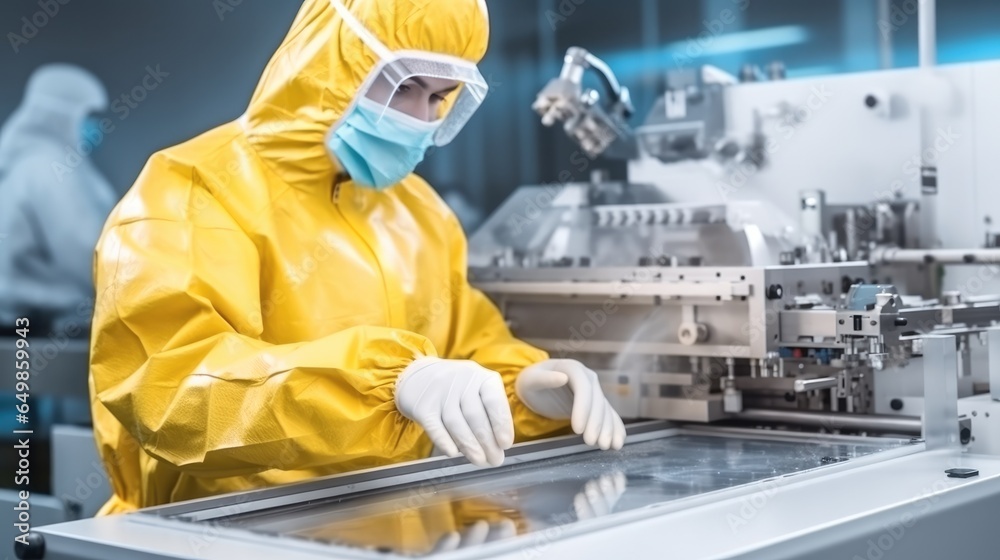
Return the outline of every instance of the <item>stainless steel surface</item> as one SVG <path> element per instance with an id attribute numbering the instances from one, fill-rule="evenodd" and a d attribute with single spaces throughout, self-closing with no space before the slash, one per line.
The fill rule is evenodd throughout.
<path id="1" fill-rule="evenodd" d="M 988 358 L 989 384 L 991 398 L 1000 402 L 1000 327 L 993 327 L 987 331 Z"/>
<path id="2" fill-rule="evenodd" d="M 971 421 L 971 438 L 968 444 L 963 446 L 964 451 L 971 453 L 1000 456 L 1000 401 L 993 400 L 989 394 L 983 394 L 958 400 L 958 409 L 960 417 Z"/>
<path id="3" fill-rule="evenodd" d="M 836 430 L 867 431 L 911 435 L 917 435 L 921 433 L 921 418 L 894 416 L 831 414 L 827 413 L 758 409 L 745 409 L 741 413 L 731 416 L 736 419 L 749 421 L 787 424 Z"/>
<path id="4" fill-rule="evenodd" d="M 733 164 L 761 160 L 760 135 L 743 138 L 727 135 L 728 114 L 725 101 L 728 90 L 737 80 L 716 67 L 705 66 L 700 68 L 679 68 L 666 70 L 665 90 L 649 111 L 643 124 L 635 130 L 643 152 L 663 163 L 671 163 L 694 159 Z"/>
<path id="5" fill-rule="evenodd" d="M 988 327 L 997 320 L 1000 307 L 997 301 L 978 303 L 969 303 L 954 307 L 934 306 L 904 309 L 900 310 L 899 315 L 908 321 L 904 331 L 928 334 L 956 325 L 982 329 Z"/>
<path id="6" fill-rule="evenodd" d="M 929 449 L 958 449 L 959 445 L 958 411 L 957 404 L 958 397 L 957 386 L 958 369 L 957 364 L 956 339 L 952 336 L 931 336 L 924 337 L 923 349 L 924 355 L 924 397 L 923 436 Z"/>
<path id="7" fill-rule="evenodd" d="M 750 295 L 750 286 L 744 282 L 706 282 L 700 283 L 678 282 L 660 282 L 647 284 L 638 284 L 628 287 L 628 297 L 657 297 L 674 299 L 693 298 L 727 301 Z M 611 283 L 581 282 L 528 283 L 506 282 L 479 282 L 476 287 L 485 292 L 498 295 L 556 295 L 568 297 L 587 296 L 621 297 L 623 290 L 622 282 Z"/>
<path id="8" fill-rule="evenodd" d="M 808 310 L 791 310 L 783 311 L 780 315 L 780 330 L 782 343 L 792 345 L 803 342 L 814 343 L 835 343 L 837 336 L 837 313 L 836 309 L 821 310 L 812 309 Z"/>
<path id="9" fill-rule="evenodd" d="M 1000 263 L 1000 249 L 983 249 L 979 248 L 959 249 L 903 249 L 886 247 L 877 249 L 871 253 L 871 263 L 876 264 L 926 264 L 930 263 L 968 265 L 968 264 L 993 265 Z"/>
<path id="10" fill-rule="evenodd" d="M 620 192 L 602 184 L 571 184 L 555 187 L 521 187 L 470 238 L 470 266 L 474 268 L 593 268 L 670 266 L 673 262 L 685 267 L 694 260 L 705 266 L 763 266 L 780 264 L 780 254 L 794 249 L 795 239 L 789 237 L 789 228 L 794 231 L 794 222 L 775 211 L 772 204 L 761 201 L 733 201 L 712 205 L 668 203 L 661 192 L 658 197 L 635 185 L 625 185 Z"/>
<path id="11" fill-rule="evenodd" d="M 708 423 L 723 419 L 726 415 L 723 405 L 723 395 L 719 394 L 698 395 L 694 391 L 687 398 L 667 398 L 652 396 L 644 398 L 640 401 L 639 417 L 648 418 L 664 418 L 676 421 Z"/>
<path id="12" fill-rule="evenodd" d="M 830 377 L 821 377 L 823 378 L 803 379 L 795 379 L 793 387 L 795 392 L 799 393 L 803 392 L 833 388 L 837 385 L 838 381 L 836 378 Z"/>
<path id="13" fill-rule="evenodd" d="M 736 356 L 743 357 L 747 355 L 746 351 L 734 346 L 722 345 L 699 345 L 695 347 L 682 344 L 641 342 L 633 341 L 578 340 L 570 339 L 548 339 L 529 337 L 523 337 L 527 342 L 559 355 L 566 355 L 572 353 L 585 353 L 625 355 L 633 355 L 640 354 L 671 356 L 700 356 L 718 358 L 723 358 Z"/>

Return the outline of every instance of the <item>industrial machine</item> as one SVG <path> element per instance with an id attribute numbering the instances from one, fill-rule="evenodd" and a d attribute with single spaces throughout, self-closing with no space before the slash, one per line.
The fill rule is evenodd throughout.
<path id="1" fill-rule="evenodd" d="M 601 184 L 522 188 L 471 238 L 470 279 L 497 302 L 515 334 L 559 357 L 578 359 L 594 367 L 618 412 L 627 418 L 654 418 L 688 422 L 749 421 L 919 434 L 922 406 L 919 370 L 923 336 L 945 333 L 959 338 L 962 363 L 959 391 L 963 397 L 986 391 L 985 330 L 1000 321 L 1000 297 L 986 295 L 963 300 L 960 292 L 948 292 L 936 300 L 905 293 L 896 285 L 877 282 L 902 255 L 923 250 L 870 244 L 871 261 L 830 262 L 845 250 L 829 251 L 825 235 L 805 234 L 771 205 L 760 201 L 735 201 L 717 205 L 655 202 L 652 186 Z M 993 257 L 993 250 L 968 250 L 962 259 L 972 265 Z M 809 222 L 815 209 L 804 202 L 802 222 Z M 823 193 L 812 192 L 802 195 L 822 206 Z M 963 251 L 926 250 L 926 256 L 959 254 Z"/>
<path id="2" fill-rule="evenodd" d="M 596 371 L 613 406 L 630 422 L 626 449 L 616 453 L 593 451 L 574 436 L 517 445 L 497 469 L 476 469 L 461 459 L 437 458 L 273 488 L 153 508 L 133 514 L 35 528 L 17 547 L 21 559 L 439 558 L 640 558 L 841 559 L 996 558 L 995 520 L 1000 511 L 1000 294 L 1000 249 L 992 212 L 1000 206 L 994 152 L 1000 149 L 1000 62 L 801 79 L 746 82 L 709 68 L 668 73 L 665 91 L 640 124 L 631 123 L 636 107 L 610 67 L 582 48 L 572 48 L 558 77 L 542 89 L 533 107 L 547 126 L 559 123 L 586 154 L 628 159 L 628 181 L 612 181 L 596 172 L 589 183 L 527 186 L 517 190 L 470 239 L 470 281 L 497 304 L 515 334 L 559 357 L 580 359 Z M 582 86 L 587 71 L 598 72 L 608 97 Z"/>

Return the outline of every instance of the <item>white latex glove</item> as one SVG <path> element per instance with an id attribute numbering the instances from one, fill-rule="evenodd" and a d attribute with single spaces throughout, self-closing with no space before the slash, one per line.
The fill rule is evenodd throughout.
<path id="1" fill-rule="evenodd" d="M 517 527 L 514 521 L 507 519 L 502 519 L 496 523 L 490 524 L 484 520 L 480 520 L 466 527 L 459 532 L 452 532 L 445 535 L 438 541 L 432 552 L 440 553 L 478 546 L 490 542 L 511 538 L 517 536 Z"/>
<path id="2" fill-rule="evenodd" d="M 570 419 L 573 432 L 583 435 L 585 443 L 606 450 L 610 448 L 621 449 L 624 443 L 626 432 L 623 422 L 607 400 L 599 384 L 597 374 L 576 360 L 556 359 L 541 362 L 525 369 L 518 375 L 515 387 L 517 396 L 533 412 L 551 419 Z"/>
<path id="3" fill-rule="evenodd" d="M 593 519 L 612 513 L 615 506 L 626 490 L 627 479 L 623 472 L 618 471 L 602 475 L 598 478 L 589 481 L 585 484 L 584 489 L 574 497 L 574 510 L 579 520 Z"/>
<path id="4" fill-rule="evenodd" d="M 464 456 L 476 466 L 499 466 L 504 461 L 504 451 L 513 445 L 514 437 L 513 421 L 504 386 L 500 375 L 473 362 L 425 357 L 414 361 L 400 374 L 395 391 L 395 405 L 403 416 L 417 423 L 423 428 L 437 448 L 450 457 Z"/>

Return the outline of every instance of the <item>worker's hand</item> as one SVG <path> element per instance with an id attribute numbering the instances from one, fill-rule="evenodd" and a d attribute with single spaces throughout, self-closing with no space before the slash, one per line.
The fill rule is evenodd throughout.
<path id="1" fill-rule="evenodd" d="M 517 535 L 517 527 L 514 521 L 509 519 L 502 519 L 492 524 L 484 520 L 480 520 L 463 528 L 460 532 L 451 532 L 444 535 L 436 544 L 431 553 L 440 553 L 478 546 L 490 542 L 511 538 Z"/>
<path id="2" fill-rule="evenodd" d="M 504 386 L 500 375 L 471 361 L 449 360 L 427 357 L 416 360 L 401 373 L 396 385 L 395 402 L 400 413 L 423 428 L 438 449 L 450 457 L 465 456 L 472 463 L 479 466 L 499 466 L 504 461 L 504 451 L 513 445 L 514 437 L 513 421 Z"/>
<path id="3" fill-rule="evenodd" d="M 619 449 L 623 446 L 626 434 L 623 422 L 607 400 L 599 384 L 597 374 L 576 360 L 557 359 L 544 361 L 524 369 L 516 379 L 516 394 L 527 407 L 539 415 L 552 419 L 570 419 L 573 432 L 583 435 L 585 443 L 606 450 L 610 448 Z"/>
<path id="4" fill-rule="evenodd" d="M 575 496 L 573 506 L 578 520 L 584 520 L 596 518 L 612 513 L 617 503 L 626 490 L 627 480 L 626 476 L 620 470 L 615 472 L 602 475 L 598 478 L 588 481 L 580 492 Z"/>

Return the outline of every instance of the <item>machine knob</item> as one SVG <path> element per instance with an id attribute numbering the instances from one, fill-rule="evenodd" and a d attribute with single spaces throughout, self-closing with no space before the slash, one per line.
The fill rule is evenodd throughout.
<path id="1" fill-rule="evenodd" d="M 904 406 L 904 402 L 898 398 L 893 398 L 890 403 L 890 408 L 895 411 L 903 410 Z"/>
<path id="2" fill-rule="evenodd" d="M 701 343 L 707 340 L 709 333 L 706 325 L 699 323 L 682 323 L 678 331 L 678 339 L 680 343 L 686 346 L 692 346 L 696 344 Z"/>
<path id="3" fill-rule="evenodd" d="M 25 541 L 27 542 L 26 546 L 22 541 L 15 541 L 14 546 L 15 555 L 21 560 L 40 560 L 44 558 L 45 552 L 45 541 L 43 536 L 39 533 L 29 532 L 26 536 Z"/>
<path id="4" fill-rule="evenodd" d="M 781 299 L 783 296 L 783 287 L 779 284 L 771 284 L 767 289 L 766 295 L 767 299 L 772 300 Z"/>
<path id="5" fill-rule="evenodd" d="M 897 327 L 904 327 L 908 325 L 908 321 L 907 318 L 903 317 L 896 317 L 894 320 L 894 325 Z"/>

